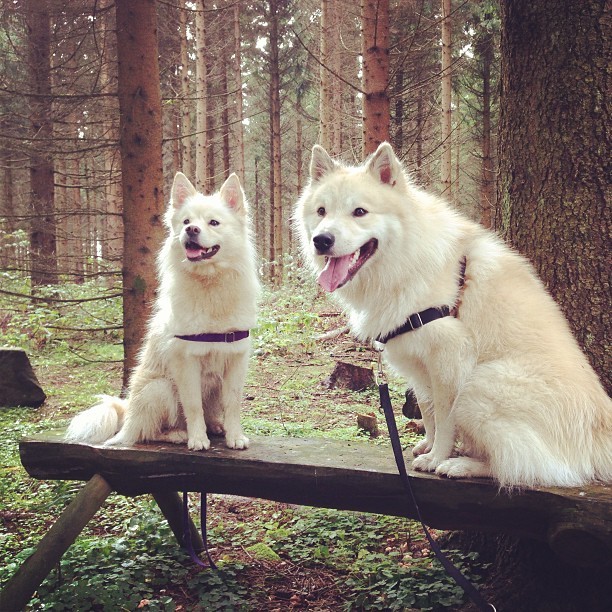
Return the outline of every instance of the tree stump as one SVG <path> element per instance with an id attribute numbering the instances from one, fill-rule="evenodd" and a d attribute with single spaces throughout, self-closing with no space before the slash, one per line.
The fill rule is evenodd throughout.
<path id="1" fill-rule="evenodd" d="M 337 388 L 346 388 L 355 391 L 362 391 L 374 384 L 374 376 L 372 368 L 367 368 L 344 362 L 337 362 L 334 369 L 328 378 L 323 381 L 323 385 L 328 389 Z"/>
<path id="2" fill-rule="evenodd" d="M 0 348 L 0 407 L 10 407 L 21 406 L 38 407 L 44 403 L 46 396 L 40 385 L 24 350 L 12 348 Z"/>

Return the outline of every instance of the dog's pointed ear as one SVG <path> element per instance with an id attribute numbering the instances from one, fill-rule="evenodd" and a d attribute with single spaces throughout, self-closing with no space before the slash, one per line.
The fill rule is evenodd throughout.
<path id="1" fill-rule="evenodd" d="M 244 194 L 237 174 L 232 173 L 225 181 L 220 190 L 220 197 L 228 207 L 237 212 L 244 210 Z"/>
<path id="2" fill-rule="evenodd" d="M 177 172 L 174 179 L 171 192 L 171 203 L 176 208 L 180 208 L 185 202 L 189 198 L 197 193 L 195 188 L 183 173 Z"/>
<path id="3" fill-rule="evenodd" d="M 310 175 L 313 182 L 316 182 L 320 180 L 327 174 L 339 166 L 333 161 L 324 148 L 319 145 L 313 145 L 310 169 Z"/>
<path id="4" fill-rule="evenodd" d="M 366 168 L 370 172 L 381 182 L 394 187 L 402 175 L 401 163 L 396 156 L 390 144 L 386 142 L 382 142 L 367 163 Z"/>

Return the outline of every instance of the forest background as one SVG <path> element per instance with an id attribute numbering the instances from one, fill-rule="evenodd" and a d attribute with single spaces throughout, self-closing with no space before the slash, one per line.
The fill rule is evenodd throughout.
<path id="1" fill-rule="evenodd" d="M 4 280 L 27 279 L 29 287 L 17 300 L 55 283 L 102 280 L 112 294 L 122 281 L 126 372 L 132 365 L 155 289 L 153 258 L 163 234 L 160 219 L 175 170 L 182 169 L 205 194 L 216 190 L 231 170 L 239 173 L 251 202 L 264 278 L 278 288 L 287 277 L 286 264 L 296 251 L 288 220 L 292 206 L 307 179 L 308 152 L 316 141 L 347 162 L 360 162 L 382 140 L 390 140 L 418 184 L 438 192 L 485 225 L 498 230 L 533 261 L 554 296 L 561 303 L 581 343 L 610 389 L 607 344 L 609 286 L 607 270 L 597 252 L 605 252 L 609 235 L 607 106 L 609 14 L 600 0 L 569 8 L 563 1 L 542 6 L 516 0 L 470 2 L 307 0 L 163 2 L 94 0 L 62 3 L 51 0 L 3 0 L 1 5 L 0 138 L 0 265 Z"/>
<path id="2" fill-rule="evenodd" d="M 288 221 L 292 206 L 308 179 L 309 150 L 316 141 L 347 163 L 358 163 L 382 140 L 389 140 L 417 183 L 442 195 L 473 218 L 494 229 L 531 260 L 564 311 L 580 343 L 610 392 L 610 270 L 609 141 L 610 14 L 604 0 L 534 2 L 530 0 L 275 0 L 157 0 L 0 0 L 0 330 L 3 344 L 27 348 L 57 395 L 46 404 L 48 417 L 63 417 L 90 402 L 93 392 L 117 391 L 106 375 L 125 378 L 133 363 L 156 287 L 154 256 L 164 236 L 160 221 L 174 174 L 179 168 L 206 194 L 218 189 L 229 172 L 238 172 L 251 205 L 266 294 L 256 339 L 257 375 L 276 380 L 267 368 L 295 358 L 290 345 L 312 356 L 312 341 L 298 334 L 324 330 L 329 307 L 304 276 Z M 292 393 L 286 415 L 296 419 L 325 400 L 310 395 L 305 386 Z M 4 483 L 15 508 L 30 508 L 32 499 L 19 500 L 24 481 L 11 466 L 18 458 L 11 455 Z M 267 396 L 253 411 L 261 417 L 287 399 L 279 389 L 261 382 Z M 24 549 L 24 539 L 8 517 L 8 551 Z M 19 413 L 14 435 L 28 431 L 28 415 Z M 335 398 L 353 414 L 356 399 Z M 298 380 L 293 370 L 284 380 Z M 322 378 L 320 362 L 313 371 Z"/>

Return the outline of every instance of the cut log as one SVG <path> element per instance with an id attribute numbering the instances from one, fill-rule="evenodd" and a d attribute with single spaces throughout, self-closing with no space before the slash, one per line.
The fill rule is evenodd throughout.
<path id="1" fill-rule="evenodd" d="M 378 425 L 378 420 L 375 414 L 371 413 L 366 414 L 361 414 L 357 415 L 357 423 L 358 427 L 368 432 L 371 437 L 379 437 L 380 431 Z"/>
<path id="2" fill-rule="evenodd" d="M 367 368 L 349 363 L 345 362 L 337 362 L 331 374 L 323 383 L 325 387 L 329 389 L 336 388 L 344 388 L 356 391 L 363 391 L 374 384 L 374 376 L 372 368 Z"/>
<path id="3" fill-rule="evenodd" d="M 14 407 L 19 406 L 38 407 L 44 403 L 46 396 L 39 383 L 25 351 L 21 349 L 11 348 L 0 348 L 0 407 Z"/>

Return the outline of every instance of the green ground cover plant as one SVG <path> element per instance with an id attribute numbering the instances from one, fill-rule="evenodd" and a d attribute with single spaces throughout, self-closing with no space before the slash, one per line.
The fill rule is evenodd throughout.
<path id="1" fill-rule="evenodd" d="M 418 525 L 400 518 L 309 508 L 221 495 L 209 495 L 208 541 L 220 571 L 200 570 L 177 545 L 163 516 L 149 496 L 126 498 L 113 493 L 28 604 L 28 610 L 380 610 L 455 609 L 463 603 L 463 595 L 434 559 Z M 71 415 L 90 405 L 94 394 L 121 392 L 121 314 L 118 288 L 93 283 L 47 288 L 42 296 L 64 301 L 33 301 L 0 293 L 0 328 L 3 344 L 26 349 L 48 398 L 42 408 L 0 408 L 0 427 L 3 433 L 0 454 L 0 585 L 9 578 L 83 484 L 39 481 L 29 478 L 19 462 L 18 441 L 25 436 L 66 425 Z M 374 354 L 344 335 L 327 342 L 317 339 L 321 333 L 346 325 L 340 313 L 309 284 L 301 283 L 299 275 L 280 291 L 265 293 L 259 325 L 254 332 L 254 350 L 243 408 L 245 429 L 251 434 L 369 440 L 370 444 L 388 444 L 383 423 L 380 438 L 371 438 L 356 426 L 357 413 L 378 411 L 375 388 L 360 392 L 325 388 L 322 384 L 338 359 L 369 366 Z M 476 558 L 455 552 L 452 557 L 476 582 L 482 569 Z M 12 293 L 26 293 L 24 282 L 5 276 L 2 284 Z M 391 376 L 394 404 L 402 406 L 404 388 Z M 414 443 L 414 434 L 402 429 L 404 444 Z M 195 516 L 199 500 L 191 495 L 190 502 Z M 107 294 L 104 300 L 82 301 Z"/>

